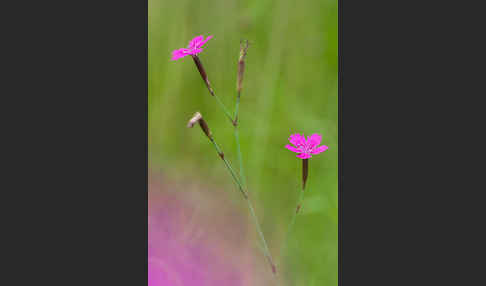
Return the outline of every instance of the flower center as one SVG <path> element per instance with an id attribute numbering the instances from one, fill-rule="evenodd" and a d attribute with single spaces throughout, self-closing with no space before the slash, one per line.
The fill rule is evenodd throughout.
<path id="1" fill-rule="evenodd" d="M 312 151 L 312 148 L 309 146 L 311 145 L 303 144 L 300 146 L 299 147 L 301 151 L 302 152 L 308 154 Z"/>

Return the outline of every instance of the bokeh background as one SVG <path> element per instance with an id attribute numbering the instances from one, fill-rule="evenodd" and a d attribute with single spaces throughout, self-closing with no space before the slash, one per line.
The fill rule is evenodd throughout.
<path id="1" fill-rule="evenodd" d="M 337 0 L 260 0 L 240 1 L 222 0 L 200 1 L 180 0 L 176 1 L 149 0 L 148 22 L 149 154 L 149 212 L 170 204 L 174 197 L 183 202 L 173 212 L 157 213 L 160 217 L 190 213 L 191 219 L 184 220 L 171 231 L 187 234 L 187 228 L 196 233 L 203 233 L 204 243 L 197 239 L 187 244 L 211 245 L 213 260 L 227 261 L 242 276 L 264 276 L 269 272 L 258 247 L 258 241 L 245 203 L 211 144 L 199 129 L 186 129 L 187 122 L 196 111 L 200 111 L 208 123 L 216 139 L 236 169 L 238 165 L 232 127 L 207 90 L 191 58 L 170 61 L 172 50 L 184 47 L 196 35 L 215 36 L 206 43 L 200 56 L 216 93 L 230 110 L 234 110 L 236 94 L 236 78 L 240 39 L 248 39 L 251 44 L 248 51 L 240 109 L 240 138 L 248 189 L 273 257 L 278 266 L 280 285 L 337 285 L 338 269 L 338 80 L 338 42 Z M 287 228 L 297 201 L 301 184 L 301 160 L 284 147 L 290 133 L 320 133 L 329 150 L 311 158 L 304 206 L 282 256 L 281 250 Z M 154 237 L 154 227 L 165 228 L 159 223 L 149 225 L 149 243 L 164 243 L 164 237 Z M 242 285 L 268 285 L 264 277 L 260 281 L 240 280 Z M 188 265 L 184 275 L 173 269 L 171 276 L 192 275 Z M 201 277 L 199 283 L 177 282 L 181 285 L 205 285 Z M 206 275 L 222 275 L 223 269 Z M 210 221 L 220 221 L 213 227 L 208 227 Z M 167 257 L 164 268 L 172 262 Z M 218 250 L 213 250 L 218 245 L 225 245 Z"/>

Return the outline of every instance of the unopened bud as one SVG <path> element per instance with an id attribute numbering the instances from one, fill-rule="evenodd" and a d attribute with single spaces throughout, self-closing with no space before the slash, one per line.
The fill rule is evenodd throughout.
<path id="1" fill-rule="evenodd" d="M 192 118 L 189 121 L 187 125 L 188 128 L 192 128 L 197 122 L 199 124 L 202 130 L 206 135 L 209 139 L 212 139 L 212 135 L 207 124 L 200 113 L 198 112 L 196 112 Z"/>
<path id="2" fill-rule="evenodd" d="M 238 64 L 237 86 L 237 92 L 240 93 L 242 88 L 243 77 L 244 73 L 245 65 L 245 59 L 247 52 L 248 46 L 248 42 L 249 41 L 245 40 L 240 43 L 240 54 Z"/>

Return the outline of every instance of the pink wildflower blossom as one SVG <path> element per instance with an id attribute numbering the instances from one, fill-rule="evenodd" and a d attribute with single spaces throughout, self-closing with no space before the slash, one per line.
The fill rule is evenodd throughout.
<path id="1" fill-rule="evenodd" d="M 296 134 L 292 134 L 289 138 L 290 143 L 296 146 L 295 147 L 291 145 L 287 144 L 285 147 L 289 150 L 293 152 L 298 153 L 297 157 L 303 159 L 307 159 L 312 157 L 312 155 L 315 155 L 327 150 L 329 146 L 321 145 L 323 146 L 318 146 L 321 142 L 322 136 L 318 134 L 313 134 L 307 137 L 307 141 L 304 135 Z"/>
<path id="2" fill-rule="evenodd" d="M 207 41 L 213 37 L 214 36 L 208 36 L 205 40 L 202 35 L 200 35 L 191 40 L 187 48 L 183 48 L 175 50 L 172 52 L 172 56 L 171 60 L 177 60 L 188 55 L 196 55 L 199 53 L 203 51 L 202 47 Z"/>

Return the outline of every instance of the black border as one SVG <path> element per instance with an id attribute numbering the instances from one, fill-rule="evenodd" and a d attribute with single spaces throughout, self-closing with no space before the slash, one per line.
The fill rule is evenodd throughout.
<path id="1" fill-rule="evenodd" d="M 4 244 L 10 250 L 2 255 L 9 265 L 8 275 L 19 284 L 29 284 L 26 280 L 57 285 L 75 284 L 90 285 L 147 285 L 148 245 L 147 197 L 148 193 L 148 57 L 148 1 L 115 2 L 84 1 L 80 3 L 55 3 L 46 2 L 18 7 L 19 15 L 9 8 L 10 21 L 9 32 L 2 41 L 12 47 L 6 54 L 11 61 L 3 66 L 11 71 L 4 85 L 11 89 L 1 94 L 13 101 L 2 105 L 9 113 L 3 113 L 10 128 L 2 130 L 2 141 L 10 145 L 4 148 L 11 158 L 1 157 L 8 167 L 2 178 L 2 208 L 9 223 L 2 228 Z"/>

